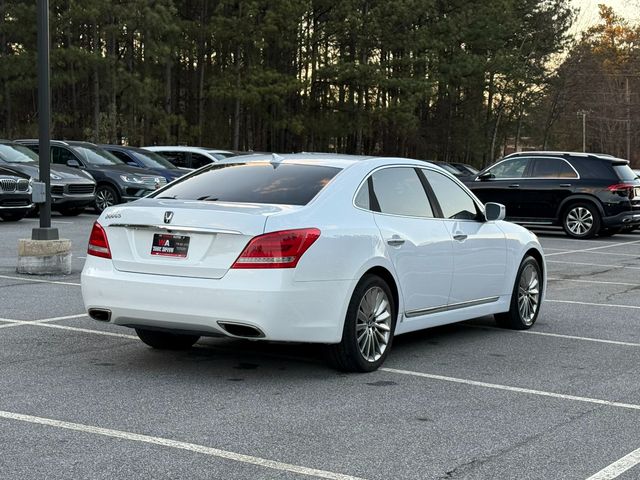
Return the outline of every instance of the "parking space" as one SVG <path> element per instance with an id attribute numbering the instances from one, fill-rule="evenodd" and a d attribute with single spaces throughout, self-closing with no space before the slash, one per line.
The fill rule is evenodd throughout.
<path id="1" fill-rule="evenodd" d="M 640 432 L 640 385 L 636 377 L 640 360 L 640 233 L 586 241 L 571 240 L 557 232 L 539 232 L 549 265 L 548 299 L 534 328 L 526 333 L 499 329 L 489 317 L 398 337 L 384 369 L 368 375 L 343 374 L 326 367 L 320 347 L 263 343 L 225 339 L 204 339 L 188 352 L 159 352 L 145 347 L 130 330 L 94 322 L 84 315 L 79 282 L 88 233 L 95 216 L 86 214 L 69 220 L 56 217 L 62 235 L 74 241 L 74 273 L 65 277 L 30 278 L 15 274 L 15 252 L 5 248 L 0 255 L 0 445 L 0 478 L 213 478 L 452 479 L 628 478 L 640 478 Z M 35 220 L 0 226 L 4 245 L 16 245 L 18 238 L 28 237 Z"/>

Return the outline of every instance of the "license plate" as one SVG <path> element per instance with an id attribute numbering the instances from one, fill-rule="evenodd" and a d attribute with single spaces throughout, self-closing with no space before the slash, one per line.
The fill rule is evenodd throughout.
<path id="1" fill-rule="evenodd" d="M 189 236 L 165 234 L 154 234 L 151 252 L 152 255 L 156 255 L 173 257 L 186 258 L 190 240 Z"/>

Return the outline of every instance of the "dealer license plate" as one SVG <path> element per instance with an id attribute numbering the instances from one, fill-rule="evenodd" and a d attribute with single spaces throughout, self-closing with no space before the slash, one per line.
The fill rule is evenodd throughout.
<path id="1" fill-rule="evenodd" d="M 154 234 L 151 252 L 152 255 L 156 255 L 183 258 L 187 256 L 190 238 L 188 236 L 165 234 Z"/>

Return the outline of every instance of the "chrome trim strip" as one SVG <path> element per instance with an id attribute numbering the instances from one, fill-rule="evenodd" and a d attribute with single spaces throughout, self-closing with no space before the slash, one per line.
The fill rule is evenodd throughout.
<path id="1" fill-rule="evenodd" d="M 563 161 L 570 166 L 575 173 L 577 177 L 515 177 L 489 178 L 485 180 L 480 180 L 477 173 L 474 181 L 478 182 L 482 181 L 525 180 L 577 180 L 581 179 L 580 175 L 570 162 L 563 158 L 562 157 L 542 155 L 524 155 L 512 156 L 512 154 L 505 157 L 500 161 L 496 163 L 486 170 L 487 172 L 494 168 L 498 165 L 506 161 L 512 160 L 520 158 L 535 159 L 541 158 L 559 160 Z"/>
<path id="2" fill-rule="evenodd" d="M 133 224 L 121 224 L 117 223 L 115 224 L 105 225 L 105 227 L 115 227 L 142 230 L 158 230 L 191 233 L 227 234 L 234 235 L 242 235 L 240 231 L 210 228 L 187 227 L 168 225 L 155 225 Z"/>
<path id="3" fill-rule="evenodd" d="M 405 317 L 410 318 L 430 314 L 438 313 L 453 310 L 486 304 L 493 303 L 499 300 L 499 296 L 494 297 L 490 297 L 441 306 L 405 311 Z"/>
<path id="4" fill-rule="evenodd" d="M 4 210 L 27 209 L 33 208 L 35 204 L 33 203 L 32 203 L 28 205 L 18 206 L 0 206 L 0 210 Z"/>

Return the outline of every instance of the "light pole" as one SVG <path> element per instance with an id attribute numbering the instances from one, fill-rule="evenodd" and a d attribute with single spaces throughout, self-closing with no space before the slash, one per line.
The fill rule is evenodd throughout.
<path id="1" fill-rule="evenodd" d="M 577 116 L 582 116 L 582 151 L 586 153 L 586 116 L 588 112 L 584 110 L 581 110 L 577 112 Z"/>
<path id="2" fill-rule="evenodd" d="M 38 85 L 38 117 L 39 139 L 39 181 L 44 184 L 44 191 L 45 201 L 39 205 L 39 217 L 40 221 L 39 228 L 32 229 L 32 240 L 57 240 L 59 236 L 57 229 L 51 227 L 50 165 L 50 65 L 49 0 L 38 0 L 37 9 L 37 33 L 38 53 L 37 57 Z"/>

